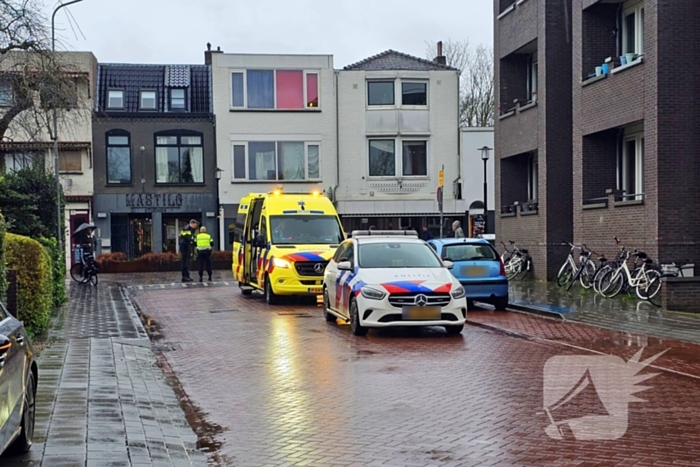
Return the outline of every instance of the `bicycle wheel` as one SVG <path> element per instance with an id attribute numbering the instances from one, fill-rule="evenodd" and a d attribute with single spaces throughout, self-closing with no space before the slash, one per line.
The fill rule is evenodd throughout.
<path id="1" fill-rule="evenodd" d="M 589 260 L 583 265 L 581 273 L 579 278 L 581 286 L 585 289 L 590 289 L 593 285 L 593 280 L 597 271 L 595 264 Z"/>
<path id="2" fill-rule="evenodd" d="M 506 267 L 506 275 L 508 280 L 514 279 L 519 273 L 522 266 L 522 260 L 516 259 L 510 261 Z"/>
<path id="3" fill-rule="evenodd" d="M 526 277 L 529 272 L 529 261 L 526 259 L 521 262 L 519 271 L 516 275 L 516 280 L 522 280 Z"/>
<path id="4" fill-rule="evenodd" d="M 661 301 L 661 297 L 660 292 L 662 285 L 662 277 L 673 277 L 673 275 L 659 275 L 651 280 L 647 288 L 646 292 L 647 296 L 646 298 L 649 302 L 658 307 L 662 307 Z"/>
<path id="5" fill-rule="evenodd" d="M 652 280 L 661 276 L 661 274 L 656 270 L 654 269 L 644 270 L 646 279 L 636 287 L 635 286 L 636 293 L 639 299 L 644 300 L 648 299 L 648 291 Z M 658 289 L 656 292 L 658 293 Z"/>
<path id="6" fill-rule="evenodd" d="M 602 295 L 600 286 L 602 280 L 607 272 L 613 270 L 612 266 L 608 265 L 604 265 L 599 269 L 597 270 L 595 275 L 593 279 L 593 288 L 595 292 Z"/>
<path id="7" fill-rule="evenodd" d="M 571 263 L 567 260 L 561 268 L 556 278 L 556 282 L 559 287 L 563 287 L 569 283 L 574 273 Z"/>
<path id="8" fill-rule="evenodd" d="M 92 272 L 89 276 L 89 281 L 92 286 L 97 286 L 98 284 L 98 276 L 96 273 Z"/>
<path id="9" fill-rule="evenodd" d="M 617 270 L 612 270 L 607 272 L 601 281 L 600 287 L 601 293 L 604 297 L 608 298 L 612 298 L 620 293 L 624 285 L 624 275 Z"/>
<path id="10" fill-rule="evenodd" d="M 70 269 L 70 274 L 72 279 L 78 283 L 82 283 L 84 279 L 83 274 L 83 267 L 82 263 L 77 263 L 73 265 L 72 265 Z"/>

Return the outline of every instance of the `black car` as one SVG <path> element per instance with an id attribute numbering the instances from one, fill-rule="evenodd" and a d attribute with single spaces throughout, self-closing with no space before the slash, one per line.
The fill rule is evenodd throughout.
<path id="1" fill-rule="evenodd" d="M 4 305 L 0 302 L 0 454 L 6 450 L 18 453 L 26 452 L 31 448 L 33 441 L 35 421 L 35 400 L 38 374 L 33 350 L 27 334 L 21 322 L 9 313 Z"/>

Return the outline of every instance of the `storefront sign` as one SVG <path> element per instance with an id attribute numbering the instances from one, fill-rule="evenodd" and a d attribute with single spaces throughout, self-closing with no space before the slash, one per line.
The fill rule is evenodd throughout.
<path id="1" fill-rule="evenodd" d="M 182 194 L 152 194 L 143 193 L 139 194 L 126 194 L 126 207 L 133 209 L 145 209 L 152 208 L 155 210 L 165 210 L 169 208 L 174 209 L 182 208 L 184 199 Z"/>

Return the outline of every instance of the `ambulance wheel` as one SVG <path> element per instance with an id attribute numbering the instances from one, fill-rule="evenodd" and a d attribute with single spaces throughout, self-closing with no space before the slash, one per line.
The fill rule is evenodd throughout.
<path id="1" fill-rule="evenodd" d="M 269 276 L 265 276 L 265 289 L 264 287 L 265 300 L 268 305 L 274 305 L 278 304 L 280 300 L 279 296 L 275 294 L 272 288 L 270 281 Z"/>

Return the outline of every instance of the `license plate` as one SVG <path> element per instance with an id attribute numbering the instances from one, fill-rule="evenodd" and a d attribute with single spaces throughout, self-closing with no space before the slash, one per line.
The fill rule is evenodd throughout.
<path id="1" fill-rule="evenodd" d="M 441 316 L 441 307 L 427 306 L 422 307 L 416 306 L 412 306 L 410 307 L 403 307 L 402 314 L 404 320 L 439 320 Z"/>
<path id="2" fill-rule="evenodd" d="M 461 270 L 461 275 L 465 277 L 482 277 L 487 276 L 489 270 L 485 267 L 462 267 Z"/>
<path id="3" fill-rule="evenodd" d="M 319 295 L 323 293 L 323 289 L 319 287 L 317 288 L 308 288 L 308 293 L 311 294 L 315 294 Z"/>

